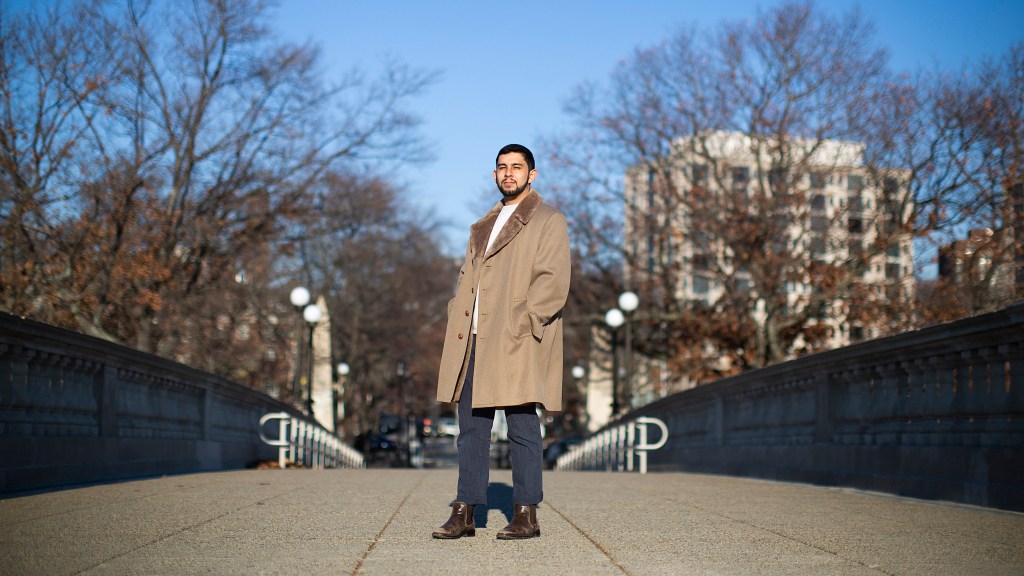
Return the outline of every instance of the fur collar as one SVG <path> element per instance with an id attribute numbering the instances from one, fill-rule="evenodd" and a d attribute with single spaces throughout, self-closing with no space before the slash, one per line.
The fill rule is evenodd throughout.
<path id="1" fill-rule="evenodd" d="M 492 246 L 485 256 L 489 257 L 499 251 L 513 239 L 532 218 L 543 202 L 543 198 L 532 188 L 520 203 L 508 221 L 499 233 Z M 492 229 L 502 206 L 500 201 L 485 215 L 471 227 L 470 241 L 472 248 L 473 259 L 483 254 L 484 250 Z"/>

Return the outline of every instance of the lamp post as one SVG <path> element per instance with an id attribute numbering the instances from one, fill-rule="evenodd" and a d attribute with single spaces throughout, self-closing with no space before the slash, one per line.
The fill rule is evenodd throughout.
<path id="1" fill-rule="evenodd" d="M 308 355 L 307 378 L 307 396 L 306 403 L 307 413 L 312 419 L 313 415 L 313 407 L 312 388 L 314 361 L 313 336 L 315 327 L 322 317 L 322 312 L 316 304 L 309 304 L 303 310 L 302 315 L 308 326 Z"/>
<path id="2" fill-rule="evenodd" d="M 301 397 L 300 380 L 303 366 L 302 359 L 302 340 L 299 328 L 297 325 L 295 333 L 295 360 L 291 390 L 295 396 Z M 310 301 L 311 296 L 309 290 L 302 286 L 297 286 L 291 290 L 289 297 L 291 303 L 295 309 L 298 316 L 302 316 L 303 309 Z"/>
<path id="3" fill-rule="evenodd" d="M 333 392 L 332 411 L 332 416 L 336 431 L 339 418 L 338 408 L 339 402 L 342 396 L 342 388 L 347 382 L 347 377 L 350 371 L 349 365 L 345 362 L 341 362 L 336 365 L 337 385 Z M 342 406 L 342 411 L 341 415 L 343 419 L 345 416 L 344 406 Z"/>
<path id="4" fill-rule="evenodd" d="M 573 413 L 570 409 L 563 412 L 563 430 L 569 430 L 575 433 L 580 425 L 585 425 L 588 417 L 588 412 L 585 406 L 582 412 Z M 586 369 L 581 365 L 576 364 L 571 370 L 571 374 L 575 382 L 576 391 L 582 390 L 587 391 L 582 381 L 586 375 Z M 582 416 L 582 421 L 583 422 L 577 417 Z"/>
<path id="5" fill-rule="evenodd" d="M 639 302 L 638 296 L 633 291 L 625 291 L 618 296 L 618 307 L 624 312 L 626 329 L 625 332 L 625 354 L 626 376 L 625 383 L 623 391 L 627 410 L 632 407 L 633 384 L 632 383 L 633 366 L 632 359 L 632 326 L 631 317 L 633 312 L 638 308 Z"/>
<path id="6" fill-rule="evenodd" d="M 617 416 L 620 408 L 619 403 L 619 376 L 618 372 L 619 368 L 618 363 L 618 330 L 625 321 L 625 315 L 619 308 L 612 308 L 605 313 L 605 324 L 611 328 L 612 342 L 611 341 L 612 360 L 612 418 Z"/>
<path id="7" fill-rule="evenodd" d="M 409 419 L 411 411 L 408 407 L 409 400 L 406 395 L 406 383 L 407 367 L 404 360 L 399 360 L 396 366 L 396 375 L 397 377 L 395 413 L 398 418 L 398 435 L 399 440 L 398 444 L 400 464 L 405 465 L 410 465 L 411 461 L 411 457 L 409 437 Z"/>

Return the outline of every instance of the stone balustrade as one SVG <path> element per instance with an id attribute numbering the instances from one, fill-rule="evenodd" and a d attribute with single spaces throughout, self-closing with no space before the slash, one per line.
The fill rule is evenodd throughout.
<path id="1" fill-rule="evenodd" d="M 667 424 L 670 436 L 666 445 L 648 456 L 651 471 L 686 471 L 747 476 L 850 487 L 1024 511 L 1024 306 L 1023 302 L 994 313 L 851 346 L 752 371 L 669 396 L 623 416 L 622 421 L 644 415 L 660 418 Z"/>
<path id="2" fill-rule="evenodd" d="M 264 460 L 277 460 L 276 449 L 260 441 L 259 420 L 267 412 L 286 412 L 303 419 L 297 410 L 253 389 L 174 362 L 91 337 L 0 312 L 0 493 L 153 475 L 242 468 Z"/>

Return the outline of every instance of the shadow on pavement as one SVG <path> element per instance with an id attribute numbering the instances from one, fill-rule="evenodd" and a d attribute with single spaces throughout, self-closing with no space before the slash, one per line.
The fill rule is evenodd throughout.
<path id="1" fill-rule="evenodd" d="M 489 510 L 493 509 L 497 509 L 503 512 L 510 523 L 514 515 L 513 508 L 512 491 L 512 487 L 504 483 L 491 482 L 488 487 L 487 494 L 488 504 L 484 506 L 479 506 L 476 508 L 475 515 L 476 524 L 478 528 L 486 528 Z"/>

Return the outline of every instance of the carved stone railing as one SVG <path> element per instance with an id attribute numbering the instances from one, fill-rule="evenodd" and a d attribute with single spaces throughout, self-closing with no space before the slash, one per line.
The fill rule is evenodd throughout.
<path id="1" fill-rule="evenodd" d="M 60 328 L 0 313 L 0 493 L 141 476 L 241 468 L 265 460 L 277 460 L 276 450 L 260 441 L 259 420 L 267 412 L 286 412 L 303 419 L 303 415 L 291 407 L 250 388 L 174 362 Z"/>
<path id="2" fill-rule="evenodd" d="M 994 313 L 851 346 L 752 371 L 670 396 L 623 416 L 623 421 L 645 415 L 661 418 L 671 433 L 665 446 L 649 454 L 651 471 L 689 471 L 748 476 L 852 487 L 1024 511 L 1024 303 Z"/>

